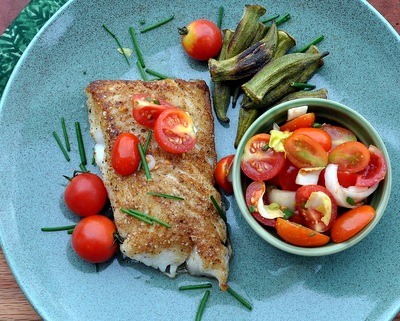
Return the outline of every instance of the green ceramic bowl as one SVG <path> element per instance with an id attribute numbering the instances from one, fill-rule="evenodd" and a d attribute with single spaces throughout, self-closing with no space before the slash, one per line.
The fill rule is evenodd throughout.
<path id="1" fill-rule="evenodd" d="M 320 256 L 337 253 L 353 246 L 359 242 L 370 233 L 382 217 L 384 213 L 389 200 L 392 182 L 392 175 L 388 153 L 382 140 L 377 132 L 367 120 L 357 112 L 342 104 L 329 100 L 314 98 L 305 98 L 283 103 L 269 110 L 260 116 L 251 126 L 246 132 L 238 146 L 232 172 L 233 176 L 233 185 L 235 198 L 243 216 L 252 229 L 262 238 L 270 244 L 284 251 L 294 254 L 305 256 Z M 359 138 L 357 139 L 366 145 L 373 144 L 381 150 L 385 156 L 388 163 L 388 169 L 386 178 L 380 184 L 378 188 L 373 194 L 369 204 L 376 209 L 376 216 L 364 229 L 350 239 L 342 243 L 336 243 L 330 242 L 324 246 L 308 248 L 291 245 L 282 240 L 277 234 L 274 228 L 270 227 L 264 227 L 255 220 L 247 208 L 245 200 L 246 185 L 244 176 L 241 172 L 240 167 L 240 160 L 246 142 L 254 135 L 261 132 L 268 132 L 272 129 L 273 123 L 282 123 L 286 120 L 288 109 L 308 105 L 308 112 L 315 112 L 318 120 L 323 119 L 328 123 L 333 123 L 350 129 Z"/>

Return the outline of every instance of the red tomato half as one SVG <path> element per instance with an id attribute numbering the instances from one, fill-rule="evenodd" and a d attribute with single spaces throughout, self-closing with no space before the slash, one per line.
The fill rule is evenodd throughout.
<path id="1" fill-rule="evenodd" d="M 310 127 L 304 127 L 306 128 L 301 128 L 297 129 L 292 133 L 295 134 L 302 134 L 306 135 L 310 137 L 319 143 L 326 150 L 324 151 L 328 151 L 331 149 L 332 145 L 332 139 L 328 133 L 322 129 Z"/>
<path id="2" fill-rule="evenodd" d="M 139 141 L 137 137 L 131 133 L 121 133 L 117 138 L 113 146 L 111 158 L 111 162 L 112 166 L 116 172 L 124 176 L 133 174 L 137 169 L 139 165 L 140 161 L 140 154 L 138 148 Z"/>
<path id="3" fill-rule="evenodd" d="M 289 131 L 293 132 L 295 130 L 299 128 L 311 127 L 311 126 L 315 121 L 315 113 L 307 113 L 303 115 L 295 118 L 289 121 L 280 127 L 281 132 L 282 131 Z"/>
<path id="4" fill-rule="evenodd" d="M 280 171 L 278 175 L 279 181 L 279 187 L 280 185 L 283 190 L 294 191 L 298 191 L 296 190 L 302 186 L 295 183 L 299 170 L 299 168 L 291 163 L 287 158 L 285 162 L 285 163 L 281 171 Z"/>
<path id="5" fill-rule="evenodd" d="M 360 171 L 364 169 L 368 165 L 370 158 L 370 153 L 367 147 L 363 144 L 359 142 L 355 141 L 350 141 L 341 144 L 336 147 L 330 151 L 328 157 L 329 163 L 338 164 L 338 171 L 346 171 L 350 173 L 355 173 Z"/>
<path id="6" fill-rule="evenodd" d="M 272 178 L 280 172 L 285 162 L 284 153 L 282 152 L 275 152 L 271 147 L 264 150 L 270 139 L 270 134 L 261 133 L 263 134 L 258 134 L 249 139 L 244 148 L 244 151 L 240 163 L 241 168 L 245 175 L 254 180 L 258 180 L 263 181 Z"/>
<path id="7" fill-rule="evenodd" d="M 371 144 L 369 148 L 370 156 L 370 160 L 368 164 L 359 174 L 355 185 L 365 187 L 369 187 L 374 185 L 380 181 L 385 178 L 387 171 L 387 163 L 385 158 L 382 152 L 376 147 Z"/>
<path id="8" fill-rule="evenodd" d="M 222 189 L 228 193 L 233 193 L 233 189 L 232 182 L 230 178 L 230 170 L 234 159 L 234 155 L 230 155 L 223 158 L 217 163 L 214 174 L 217 183 Z"/>
<path id="9" fill-rule="evenodd" d="M 189 115 L 181 109 L 175 108 L 168 108 L 159 115 L 155 123 L 154 130 L 154 136 L 160 146 L 167 151 L 173 153 L 183 153 L 192 149 L 196 143 L 196 135 L 193 121 Z"/>
<path id="10" fill-rule="evenodd" d="M 119 245 L 114 240 L 114 235 L 116 232 L 115 224 L 107 217 L 100 215 L 93 215 L 95 216 L 90 216 L 83 219 L 76 225 L 73 231 L 71 240 L 73 249 L 83 259 L 92 263 L 101 263 L 111 258 L 115 253 Z"/>
<path id="11" fill-rule="evenodd" d="M 360 176 L 358 175 L 359 174 L 340 171 L 337 172 L 338 181 L 341 186 L 346 188 L 351 186 L 355 186 L 356 184 L 357 178 Z M 325 186 L 325 177 L 324 172 L 325 174 L 325 168 L 321 173 L 319 177 L 318 184 L 324 186 Z"/>
<path id="12" fill-rule="evenodd" d="M 254 207 L 254 210 L 250 210 L 250 211 L 253 216 L 258 222 L 267 226 L 275 226 L 275 219 L 268 219 L 264 217 L 259 213 L 257 209 L 260 198 L 264 198 L 266 187 L 265 183 L 262 181 L 254 181 L 247 187 L 246 191 L 245 200 L 246 198 L 246 203 L 249 208 L 250 209 Z"/>
<path id="13" fill-rule="evenodd" d="M 216 24 L 208 20 L 203 19 L 197 20 L 189 24 L 185 27 L 179 29 L 179 32 L 182 36 L 181 40 L 183 48 L 189 56 L 197 60 L 207 60 L 217 55 L 222 47 L 222 34 L 220 30 Z"/>
<path id="14" fill-rule="evenodd" d="M 64 199 L 67 206 L 74 213 L 81 216 L 90 216 L 99 213 L 105 205 L 107 198 L 107 191 L 101 178 L 94 174 L 90 173 L 83 173 L 74 177 L 66 187 L 64 193 Z"/>
<path id="15" fill-rule="evenodd" d="M 310 137 L 306 135 L 302 134 L 293 134 L 287 138 L 284 143 L 284 148 L 287 153 L 287 157 L 292 163 L 300 168 L 321 167 L 325 167 L 328 162 L 328 157 L 326 152 L 324 148 L 316 141 Z"/>
<path id="16" fill-rule="evenodd" d="M 296 207 L 299 213 L 301 213 L 305 219 L 305 225 L 309 228 L 318 232 L 324 232 L 328 230 L 336 219 L 337 215 L 337 204 L 332 194 L 325 187 L 318 185 L 306 185 L 298 189 L 296 193 Z M 330 198 L 331 202 L 331 212 L 330 217 L 328 217 L 319 211 L 312 207 L 305 208 L 304 206 L 310 197 L 313 192 L 322 192 Z"/>
<path id="17" fill-rule="evenodd" d="M 166 101 L 157 99 L 145 94 L 134 94 L 132 97 L 132 103 L 133 107 L 132 110 L 132 114 L 135 120 L 140 124 L 144 126 L 150 127 L 154 127 L 155 122 L 161 112 L 168 108 L 177 108 L 171 104 Z"/>
<path id="18" fill-rule="evenodd" d="M 345 142 L 350 141 L 356 141 L 357 139 L 355 134 L 351 131 L 349 129 L 338 126 L 328 125 L 324 124 L 321 128 L 329 134 L 332 140 L 332 148 L 333 148 Z"/>

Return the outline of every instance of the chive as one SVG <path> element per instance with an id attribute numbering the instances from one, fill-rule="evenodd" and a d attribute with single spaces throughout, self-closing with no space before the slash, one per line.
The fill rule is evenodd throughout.
<path id="1" fill-rule="evenodd" d="M 252 306 L 246 301 L 237 293 L 229 287 L 227 288 L 227 292 L 228 292 L 240 302 L 246 307 L 250 310 L 252 310 Z"/>
<path id="2" fill-rule="evenodd" d="M 145 100 L 153 103 L 159 105 L 161 105 L 160 101 L 156 99 L 152 99 L 151 97 L 147 97 L 146 99 L 145 97 Z"/>
<path id="3" fill-rule="evenodd" d="M 317 233 L 312 233 L 307 236 L 311 237 L 317 235 L 315 234 Z"/>
<path id="4" fill-rule="evenodd" d="M 144 169 L 146 176 L 147 180 L 152 180 L 151 174 L 147 163 L 145 153 L 142 145 L 139 142 L 138 147 L 142 163 L 142 165 L 144 168 Z"/>
<path id="5" fill-rule="evenodd" d="M 130 65 L 130 63 L 127 56 L 126 55 L 124 50 L 119 40 L 114 33 L 110 30 L 103 24 L 104 25 L 102 25 L 105 30 L 115 39 L 121 51 L 124 56 L 126 61 L 127 61 L 128 65 Z"/>
<path id="6" fill-rule="evenodd" d="M 353 206 L 355 203 L 354 199 L 350 197 L 348 197 L 347 196 L 346 201 L 349 205 Z"/>
<path id="7" fill-rule="evenodd" d="M 280 14 L 276 15 L 265 20 L 261 21 L 261 23 L 266 23 L 272 21 L 273 20 L 277 20 L 275 19 L 279 18 L 280 15 L 278 15 Z"/>
<path id="8" fill-rule="evenodd" d="M 173 79 L 173 77 L 170 77 L 157 72 L 147 68 L 146 71 L 148 73 L 161 79 Z"/>
<path id="9" fill-rule="evenodd" d="M 63 116 L 61 119 L 61 121 L 63 132 L 65 143 L 65 144 L 67 151 L 70 151 L 70 144 L 68 135 L 65 123 L 65 120 Z"/>
<path id="10" fill-rule="evenodd" d="M 141 19 L 140 22 L 141 26 L 142 25 L 146 23 L 146 20 L 145 19 Z"/>
<path id="11" fill-rule="evenodd" d="M 138 57 L 140 63 L 143 68 L 145 68 L 145 65 L 142 54 L 138 45 L 134 30 L 133 26 L 132 28 L 131 26 L 129 30 L 131 35 L 131 36 L 135 50 Z"/>
<path id="12" fill-rule="evenodd" d="M 84 164 L 80 163 L 82 164 L 79 165 L 82 172 L 88 172 Z"/>
<path id="13" fill-rule="evenodd" d="M 135 213 L 131 212 L 131 210 L 128 210 L 121 208 L 121 211 L 129 215 L 139 219 L 151 225 L 155 224 L 150 220 L 148 220 L 144 217 Z"/>
<path id="14" fill-rule="evenodd" d="M 70 161 L 70 158 L 59 137 L 57 133 L 54 131 L 53 130 L 53 135 L 57 142 L 57 143 L 59 146 L 67 161 Z"/>
<path id="15" fill-rule="evenodd" d="M 153 132 L 153 130 L 150 130 L 148 133 L 148 135 L 145 143 L 143 149 L 145 154 L 147 152 L 148 146 L 150 142 Z M 141 168 L 142 164 L 142 160 L 140 160 L 139 165 L 137 171 L 139 172 Z"/>
<path id="16" fill-rule="evenodd" d="M 294 87 L 302 89 L 314 89 L 317 87 L 314 85 L 309 84 L 305 83 L 301 83 L 293 82 L 290 84 L 293 88 Z"/>
<path id="17" fill-rule="evenodd" d="M 206 290 L 206 291 L 202 299 L 198 308 L 198 309 L 196 316 L 196 321 L 200 321 L 207 301 L 210 295 L 210 290 Z"/>
<path id="18" fill-rule="evenodd" d="M 69 229 L 67 230 L 67 234 L 72 234 L 74 230 L 74 228 Z"/>
<path id="19" fill-rule="evenodd" d="M 319 36 L 313 40 L 308 44 L 296 51 L 294 52 L 296 53 L 300 53 L 306 51 L 311 45 L 315 45 L 316 44 L 324 39 L 324 37 L 325 36 L 321 35 Z"/>
<path id="20" fill-rule="evenodd" d="M 203 283 L 205 284 L 188 285 L 184 286 L 180 286 L 179 289 L 180 290 L 189 290 L 196 289 L 207 288 L 211 288 L 212 286 L 212 284 L 210 283 Z"/>
<path id="21" fill-rule="evenodd" d="M 142 78 L 144 81 L 148 81 L 148 79 L 145 71 L 139 61 L 136 62 L 136 63 Z"/>
<path id="22" fill-rule="evenodd" d="M 290 14 L 285 14 L 284 16 L 276 20 L 276 26 L 278 26 L 283 23 L 290 19 L 291 18 Z"/>
<path id="23" fill-rule="evenodd" d="M 249 211 L 252 213 L 257 211 L 257 210 L 256 206 L 252 205 L 250 206 L 249 207 Z"/>
<path id="24" fill-rule="evenodd" d="M 96 164 L 95 153 L 92 154 L 92 159 L 91 164 L 94 165 Z"/>
<path id="25" fill-rule="evenodd" d="M 225 7 L 221 6 L 220 5 L 219 10 L 217 25 L 219 29 L 221 29 L 223 16 L 224 14 L 224 8 Z"/>
<path id="26" fill-rule="evenodd" d="M 316 122 L 312 124 L 311 127 L 316 128 L 320 128 L 323 126 L 319 123 Z"/>
<path id="27" fill-rule="evenodd" d="M 158 223 L 169 228 L 171 227 L 170 225 L 156 218 L 144 213 L 131 209 L 128 210 L 126 209 L 121 208 L 121 212 L 122 211 L 130 215 L 134 216 L 143 220 L 143 218 L 148 219 L 151 225 L 153 224 L 153 221 Z"/>
<path id="28" fill-rule="evenodd" d="M 68 226 L 52 227 L 47 227 L 41 228 L 41 231 L 62 231 L 72 229 L 77 225 L 70 225 Z"/>
<path id="29" fill-rule="evenodd" d="M 77 138 L 78 143 L 79 153 L 81 161 L 81 164 L 86 165 L 87 163 L 85 152 L 82 135 L 81 132 L 80 124 L 79 122 L 75 122 L 75 126 Z"/>
<path id="30" fill-rule="evenodd" d="M 295 215 L 295 213 L 289 209 L 287 208 L 285 209 L 282 210 L 282 211 L 284 214 L 283 219 L 287 219 L 286 220 L 290 218 L 293 215 Z"/>
<path id="31" fill-rule="evenodd" d="M 213 195 L 211 195 L 210 198 L 212 202 L 217 210 L 222 219 L 226 222 L 227 220 L 226 216 L 222 209 L 221 208 L 218 204 Z"/>
<path id="32" fill-rule="evenodd" d="M 174 16 L 170 16 L 170 17 L 159 22 L 149 27 L 142 30 L 141 29 L 141 33 L 143 33 L 160 26 L 174 19 Z"/>
<path id="33" fill-rule="evenodd" d="M 167 198 L 175 199 L 180 200 L 184 200 L 184 198 L 172 195 L 167 194 L 157 193 L 147 192 L 146 194 L 150 195 L 159 196 Z"/>
<path id="34" fill-rule="evenodd" d="M 262 151 L 267 151 L 269 148 L 269 144 L 267 143 L 262 149 Z"/>

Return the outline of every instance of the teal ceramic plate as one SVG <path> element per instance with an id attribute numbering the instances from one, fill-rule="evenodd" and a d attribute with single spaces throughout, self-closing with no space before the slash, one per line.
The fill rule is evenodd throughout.
<path id="1" fill-rule="evenodd" d="M 0 108 L 0 198 L 1 204 L 0 221 L 1 243 L 8 262 L 21 288 L 44 320 L 194 320 L 204 290 L 179 292 L 180 285 L 207 281 L 182 274 L 172 280 L 151 268 L 118 258 L 99 266 L 99 271 L 92 265 L 78 259 L 71 248 L 69 235 L 63 232 L 51 233 L 40 232 L 41 227 L 74 224 L 78 219 L 66 210 L 61 197 L 66 183 L 62 175 L 68 175 L 78 167 L 79 159 L 74 137 L 74 122 L 81 123 L 86 148 L 89 152 L 93 145 L 89 136 L 83 89 L 91 81 L 98 79 L 140 79 L 134 54 L 130 59 L 130 66 L 117 51 L 115 41 L 102 27 L 103 23 L 118 36 L 124 47 L 132 47 L 129 26 L 139 30 L 174 14 L 175 19 L 159 28 L 137 35 L 148 68 L 173 77 L 209 79 L 206 64 L 190 60 L 182 51 L 177 29 L 195 19 L 206 18 L 217 21 L 219 6 L 225 6 L 224 28 L 234 28 L 243 13 L 245 1 L 116 1 L 78 0 L 68 2 L 41 30 L 20 59 L 3 94 Z M 253 305 L 251 312 L 226 293 L 219 292 L 215 281 L 202 320 L 391 320 L 400 308 L 400 275 L 398 271 L 399 213 L 400 192 L 396 187 L 399 177 L 399 168 L 393 166 L 394 189 L 385 214 L 373 231 L 357 245 L 344 252 L 324 257 L 299 257 L 273 248 L 253 232 L 244 220 L 232 197 L 227 197 L 230 232 L 234 249 L 229 284 Z M 327 0 L 323 2 L 315 0 L 296 1 L 284 0 L 277 2 L 259 2 L 268 8 L 266 17 L 290 12 L 292 19 L 281 26 L 297 39 L 299 47 L 322 33 L 326 38 L 318 47 L 330 51 L 324 68 L 310 81 L 320 87 L 328 87 L 330 98 L 354 109 L 370 121 L 384 141 L 393 164 L 400 162 L 398 127 L 400 56 L 400 38 L 384 19 L 365 1 Z M 236 127 L 237 108 L 230 111 L 231 124 L 225 127 L 216 122 L 217 149 L 219 158 L 234 153 L 233 143 Z M 65 117 L 72 143 L 71 161 L 67 163 L 53 139 L 52 132 L 57 131 L 61 135 L 60 117 Z"/>

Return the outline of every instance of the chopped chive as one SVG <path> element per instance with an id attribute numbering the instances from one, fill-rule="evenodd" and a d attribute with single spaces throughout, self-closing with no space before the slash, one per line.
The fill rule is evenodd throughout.
<path id="1" fill-rule="evenodd" d="M 75 122 L 76 135 L 77 137 L 79 153 L 81 161 L 81 164 L 86 165 L 87 163 L 87 161 L 84 147 L 82 135 L 81 131 L 80 124 L 79 122 Z"/>
<path id="2" fill-rule="evenodd" d="M 140 63 L 143 68 L 145 68 L 145 62 L 144 62 L 142 54 L 137 42 L 136 35 L 135 37 L 135 32 L 133 27 L 130 27 L 129 31 L 130 31 L 131 36 L 134 46 L 136 53 L 138 57 Z"/>
<path id="3" fill-rule="evenodd" d="M 312 124 L 311 127 L 316 128 L 320 128 L 323 126 L 319 123 L 316 122 Z"/>
<path id="4" fill-rule="evenodd" d="M 349 205 L 353 206 L 355 203 L 354 199 L 350 197 L 348 197 L 347 196 L 346 201 Z"/>
<path id="5" fill-rule="evenodd" d="M 174 16 L 170 16 L 170 17 L 159 22 L 140 31 L 142 33 L 146 32 L 150 30 L 160 26 L 174 19 Z"/>
<path id="6" fill-rule="evenodd" d="M 139 142 L 138 147 L 142 163 L 142 165 L 144 169 L 147 180 L 152 180 L 152 177 L 147 163 L 145 153 L 142 145 Z"/>
<path id="7" fill-rule="evenodd" d="M 70 144 L 68 135 L 65 123 L 65 120 L 63 116 L 61 119 L 61 121 L 63 132 L 65 142 L 66 150 L 69 151 L 70 151 Z"/>
<path id="8" fill-rule="evenodd" d="M 293 88 L 294 87 L 302 89 L 314 89 L 317 87 L 314 85 L 309 84 L 305 83 L 301 83 L 293 82 L 290 84 Z"/>
<path id="9" fill-rule="evenodd" d="M 282 211 L 284 214 L 283 219 L 287 219 L 286 220 L 290 218 L 291 216 L 295 215 L 295 213 L 289 209 L 287 208 L 285 209 L 282 210 Z"/>
<path id="10" fill-rule="evenodd" d="M 261 21 L 261 23 L 266 23 L 272 21 L 273 20 L 277 20 L 275 19 L 279 18 L 280 15 L 278 15 L 280 14 L 276 15 L 265 20 Z"/>
<path id="11" fill-rule="evenodd" d="M 121 51 L 124 56 L 126 61 L 127 61 L 128 65 L 130 65 L 130 63 L 127 56 L 126 55 L 124 50 L 119 40 L 113 32 L 107 27 L 104 24 L 102 25 L 105 30 L 115 39 Z"/>
<path id="12" fill-rule="evenodd" d="M 315 234 L 317 233 L 312 233 L 307 236 L 311 237 L 317 235 Z"/>
<path id="13" fill-rule="evenodd" d="M 161 105 L 160 101 L 156 99 L 152 99 L 151 97 L 147 97 L 146 99 L 145 97 L 145 100 L 153 103 L 159 105 Z"/>
<path id="14" fill-rule="evenodd" d="M 184 200 L 184 198 L 172 195 L 167 194 L 157 193 L 147 192 L 146 194 L 150 195 L 159 196 L 167 198 L 180 200 Z"/>
<path id="15" fill-rule="evenodd" d="M 136 63 L 142 78 L 144 81 L 148 81 L 148 78 L 146 73 L 144 69 L 138 60 Z"/>
<path id="16" fill-rule="evenodd" d="M 140 22 L 141 26 L 142 25 L 146 23 L 146 20 L 145 19 L 141 19 Z"/>
<path id="17" fill-rule="evenodd" d="M 147 68 L 146 71 L 148 73 L 161 79 L 173 79 L 173 77 L 170 77 L 157 72 Z"/>
<path id="18" fill-rule="evenodd" d="M 229 287 L 227 288 L 227 292 L 228 292 L 240 302 L 246 307 L 250 310 L 252 310 L 252 306 L 237 293 Z"/>
<path id="19" fill-rule="evenodd" d="M 285 14 L 284 16 L 276 20 L 276 26 L 278 26 L 283 23 L 290 19 L 291 18 L 290 14 Z"/>
<path id="20" fill-rule="evenodd" d="M 82 164 L 79 165 L 82 172 L 88 172 L 84 164 L 80 163 Z"/>
<path id="21" fill-rule="evenodd" d="M 200 321 L 205 308 L 206 303 L 210 295 L 210 290 L 206 290 L 206 291 L 201 301 L 197 311 L 196 317 L 196 321 Z"/>
<path id="22" fill-rule="evenodd" d="M 53 130 L 53 135 L 56 140 L 56 141 L 65 157 L 67 161 L 70 161 L 70 158 L 59 137 L 57 133 L 54 131 Z"/>
<path id="23" fill-rule="evenodd" d="M 129 215 L 139 219 L 151 225 L 155 224 L 152 222 L 154 221 L 148 220 L 144 217 L 135 213 L 131 212 L 131 210 L 128 210 L 121 208 L 121 211 Z"/>
<path id="24" fill-rule="evenodd" d="M 249 207 L 249 211 L 252 213 L 257 211 L 257 210 L 256 206 L 252 205 L 250 206 Z"/>
<path id="25" fill-rule="evenodd" d="M 144 213 L 131 209 L 125 209 L 121 208 L 121 212 L 122 211 L 130 215 L 134 216 L 143 220 L 144 219 L 146 219 L 147 222 L 151 222 L 149 224 L 153 225 L 153 221 L 158 223 L 166 227 L 170 228 L 171 226 L 168 224 L 156 218 Z"/>
<path id="26" fill-rule="evenodd" d="M 95 153 L 92 154 L 92 159 L 91 164 L 94 165 L 96 164 Z"/>
<path id="27" fill-rule="evenodd" d="M 41 231 L 63 231 L 71 229 L 72 229 L 77 225 L 70 225 L 68 226 L 52 227 L 47 227 L 41 228 Z"/>
<path id="28" fill-rule="evenodd" d="M 318 43 L 324 39 L 324 37 L 325 36 L 321 35 L 319 36 L 313 40 L 308 44 L 296 51 L 294 52 L 296 53 L 300 53 L 305 51 L 312 45 L 314 45 Z"/>
<path id="29" fill-rule="evenodd" d="M 148 133 L 145 144 L 144 145 L 143 149 L 144 153 L 146 153 L 153 133 L 153 130 L 150 130 Z M 140 160 L 139 165 L 137 171 L 139 172 L 141 168 L 142 164 L 142 160 Z"/>
<path id="30" fill-rule="evenodd" d="M 221 6 L 220 5 L 219 10 L 217 25 L 219 29 L 221 29 L 223 16 L 224 14 L 224 8 L 225 7 Z"/>
<path id="31" fill-rule="evenodd" d="M 211 195 L 210 198 L 213 204 L 217 210 L 222 219 L 226 222 L 227 220 L 226 216 L 224 212 L 218 204 L 213 195 Z"/>
<path id="32" fill-rule="evenodd" d="M 184 286 L 180 286 L 179 289 L 180 290 L 189 290 L 196 289 L 207 288 L 211 288 L 212 286 L 212 284 L 210 283 L 203 283 L 205 284 L 188 285 Z"/>
<path id="33" fill-rule="evenodd" d="M 74 228 L 70 228 L 72 229 L 68 229 L 67 232 L 68 234 L 72 234 L 74 230 Z"/>
<path id="34" fill-rule="evenodd" d="M 262 151 L 267 151 L 269 148 L 269 144 L 267 143 L 262 149 Z"/>

